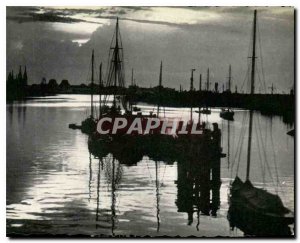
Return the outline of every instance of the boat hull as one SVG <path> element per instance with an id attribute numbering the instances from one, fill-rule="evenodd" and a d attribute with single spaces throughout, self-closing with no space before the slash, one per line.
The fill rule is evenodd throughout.
<path id="1" fill-rule="evenodd" d="M 270 237 L 287 237 L 292 236 L 292 232 L 290 226 L 289 228 L 289 223 L 291 223 L 291 219 L 289 219 L 282 217 L 277 217 L 273 215 L 269 215 L 263 214 L 244 205 L 238 205 L 234 203 L 230 205 L 228 213 L 228 219 L 230 223 L 230 226 L 233 230 L 235 227 L 243 231 L 247 236 Z"/>
<path id="2" fill-rule="evenodd" d="M 247 235 L 251 235 L 263 237 L 283 236 L 287 237 L 293 235 L 289 226 L 294 223 L 294 217 L 290 210 L 284 207 L 279 197 L 259 188 L 253 186 L 250 181 L 243 182 L 237 177 L 231 186 L 229 202 L 230 205 L 228 213 L 228 219 L 232 228 L 236 227 L 242 230 Z"/>
<path id="3" fill-rule="evenodd" d="M 234 112 L 232 111 L 221 111 L 220 113 L 220 117 L 226 120 L 232 120 L 230 121 L 234 120 Z"/>

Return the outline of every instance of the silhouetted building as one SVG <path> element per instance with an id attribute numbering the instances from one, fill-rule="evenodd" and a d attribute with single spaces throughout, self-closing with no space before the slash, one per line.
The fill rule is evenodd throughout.
<path id="1" fill-rule="evenodd" d="M 6 88 L 7 100 L 16 100 L 24 98 L 27 94 L 27 84 L 28 80 L 26 68 L 25 66 L 25 70 L 23 75 L 22 73 L 22 68 L 20 65 L 18 74 L 15 78 L 13 71 L 9 72 L 6 83 Z"/>

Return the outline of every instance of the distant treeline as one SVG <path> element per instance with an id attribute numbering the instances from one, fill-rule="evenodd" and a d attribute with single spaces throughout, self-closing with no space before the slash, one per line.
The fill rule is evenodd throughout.
<path id="1" fill-rule="evenodd" d="M 54 95 L 60 93 L 72 93 L 71 85 L 69 83 L 67 79 L 63 79 L 59 85 L 55 79 L 50 79 L 47 84 L 46 78 L 43 78 L 40 84 L 36 84 L 28 85 L 28 79 L 26 67 L 25 65 L 24 72 L 22 72 L 22 67 L 20 66 L 18 74 L 16 76 L 13 71 L 9 72 L 6 82 L 6 99 L 8 102 L 16 100 L 22 100 L 28 97 L 41 96 Z"/>
<path id="2" fill-rule="evenodd" d="M 178 91 L 170 89 L 161 88 L 159 92 L 154 92 L 149 90 L 145 90 L 142 92 L 136 92 L 133 96 L 135 102 L 143 102 L 155 104 L 160 104 L 161 106 L 182 107 L 227 107 L 257 110 L 266 115 L 280 115 L 289 123 L 293 123 L 295 111 L 295 97 L 293 92 L 290 94 L 254 94 L 254 95 L 238 93 L 232 93 L 228 91 L 220 93 L 208 91 Z M 153 88 L 157 90 L 159 88 Z"/>
<path id="3" fill-rule="evenodd" d="M 132 102 L 143 102 L 162 106 L 183 107 L 231 107 L 257 110 L 267 115 L 279 115 L 291 123 L 294 121 L 295 107 L 295 98 L 293 90 L 288 94 L 254 94 L 254 95 L 238 93 L 237 90 L 232 93 L 229 89 L 221 93 L 217 91 L 184 91 L 180 89 L 180 91 L 170 88 L 159 86 L 148 88 L 143 88 L 136 85 L 132 85 L 127 88 L 107 87 L 100 87 L 98 84 L 90 85 L 83 84 L 79 85 L 70 85 L 67 79 L 62 80 L 59 84 L 55 79 L 51 79 L 47 82 L 43 77 L 41 84 L 36 84 L 28 85 L 26 66 L 23 74 L 20 66 L 18 75 L 14 76 L 13 70 L 8 74 L 7 83 L 7 101 L 23 99 L 29 96 L 43 96 L 59 94 L 91 94 L 92 91 L 95 94 L 111 94 L 116 93 L 122 95 L 126 95 L 128 100 Z"/>

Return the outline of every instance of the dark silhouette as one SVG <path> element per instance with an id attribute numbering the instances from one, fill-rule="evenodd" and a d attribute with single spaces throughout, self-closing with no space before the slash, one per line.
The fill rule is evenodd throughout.
<path id="1" fill-rule="evenodd" d="M 6 93 L 7 101 L 18 100 L 22 99 L 27 96 L 27 88 L 28 88 L 27 84 L 28 80 L 26 66 L 23 74 L 22 73 L 22 69 L 20 65 L 18 75 L 16 76 L 14 76 L 14 72 L 13 71 L 9 72 L 6 83 Z"/>

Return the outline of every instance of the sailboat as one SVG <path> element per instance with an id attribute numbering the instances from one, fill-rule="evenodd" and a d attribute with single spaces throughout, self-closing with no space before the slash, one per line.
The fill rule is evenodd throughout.
<path id="1" fill-rule="evenodd" d="M 126 113 L 128 112 L 126 99 L 125 95 L 120 95 L 122 94 L 122 90 L 125 86 L 124 63 L 124 59 L 122 41 L 120 32 L 119 27 L 119 20 L 117 17 L 115 32 L 112 39 L 111 44 L 109 51 L 109 64 L 107 72 L 106 88 L 110 88 L 112 90 L 113 96 L 112 106 L 108 109 L 107 103 L 108 99 L 108 95 L 105 96 L 102 104 L 106 111 L 102 113 L 102 116 L 117 116 L 121 115 L 121 108 L 122 106 Z"/>
<path id="2" fill-rule="evenodd" d="M 231 110 L 229 106 L 226 108 L 222 108 L 220 113 L 220 117 L 226 120 L 233 120 L 234 112 L 235 111 Z M 231 64 L 229 67 L 228 87 L 228 95 L 232 94 L 231 93 Z"/>
<path id="3" fill-rule="evenodd" d="M 229 205 L 228 218 L 232 228 L 236 227 L 242 230 L 246 235 L 267 236 L 286 236 L 291 235 L 288 225 L 294 223 L 294 216 L 290 210 L 284 206 L 279 196 L 272 194 L 266 190 L 255 187 L 250 181 L 251 146 L 252 138 L 253 116 L 253 111 L 251 108 L 250 112 L 247 157 L 247 166 L 246 181 L 244 182 L 237 176 L 231 185 L 229 199 Z M 254 11 L 253 32 L 252 54 L 251 83 L 251 95 L 254 95 L 255 71 L 255 66 L 256 32 L 256 22 L 257 10 Z"/>

